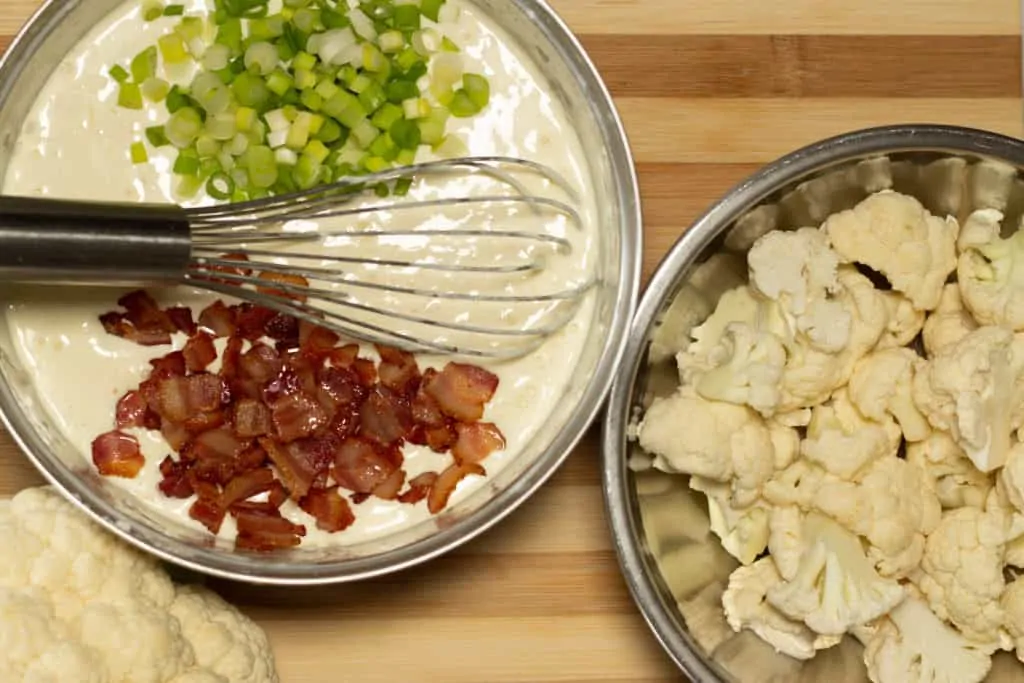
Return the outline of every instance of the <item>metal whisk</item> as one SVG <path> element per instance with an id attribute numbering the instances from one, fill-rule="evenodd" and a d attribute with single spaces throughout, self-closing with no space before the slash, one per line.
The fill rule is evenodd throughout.
<path id="1" fill-rule="evenodd" d="M 350 338 L 402 347 L 411 351 L 511 359 L 532 351 L 573 319 L 592 280 L 588 277 L 551 277 L 551 264 L 572 255 L 581 220 L 574 191 L 558 173 L 532 161 L 506 157 L 476 157 L 429 162 L 358 177 L 306 191 L 242 203 L 191 208 L 170 205 L 116 204 L 0 196 L 0 282 L 93 285 L 125 287 L 185 284 L 248 301 L 324 325 Z M 481 180 L 478 193 L 366 200 L 372 188 L 397 180 L 424 181 L 454 174 Z M 559 199 L 529 189 L 523 174 L 562 194 Z M 547 220 L 563 230 L 536 229 Z M 486 254 L 500 241 L 504 251 Z M 490 213 L 460 215 L 468 209 Z"/>

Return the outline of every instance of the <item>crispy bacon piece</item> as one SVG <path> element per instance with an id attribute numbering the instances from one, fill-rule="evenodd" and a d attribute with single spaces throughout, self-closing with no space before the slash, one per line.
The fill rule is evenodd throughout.
<path id="1" fill-rule="evenodd" d="M 276 378 L 282 373 L 283 363 L 276 350 L 262 343 L 257 343 L 239 357 L 239 371 L 246 377 L 262 385 Z"/>
<path id="2" fill-rule="evenodd" d="M 421 378 L 420 371 L 415 358 L 411 353 L 395 348 L 377 344 L 376 348 L 382 360 L 378 369 L 378 375 L 380 383 L 398 394 L 410 397 L 416 393 Z"/>
<path id="3" fill-rule="evenodd" d="M 199 331 L 188 340 L 182 350 L 186 368 L 190 372 L 200 372 L 205 370 L 218 356 L 214 341 L 214 337 L 207 332 Z"/>
<path id="4" fill-rule="evenodd" d="M 225 424 L 226 420 L 225 414 L 223 410 L 216 410 L 212 411 L 195 413 L 181 423 L 182 425 L 189 434 L 197 434 L 209 430 L 218 428 Z"/>
<path id="5" fill-rule="evenodd" d="M 304 320 L 299 320 L 299 343 L 301 354 L 307 359 L 319 364 L 328 357 L 338 344 L 340 337 L 334 332 L 324 327 L 310 323 Z"/>
<path id="6" fill-rule="evenodd" d="M 483 476 L 487 473 L 479 464 L 465 463 L 461 464 L 455 463 L 450 466 L 440 474 L 431 486 L 427 501 L 429 511 L 435 515 L 445 508 L 451 495 L 460 481 L 471 475 Z"/>
<path id="7" fill-rule="evenodd" d="M 282 517 L 279 512 L 258 512 L 254 510 L 242 510 L 236 517 L 238 532 L 235 542 L 235 548 L 264 552 L 298 546 L 306 532 L 305 527 L 293 523 Z"/>
<path id="8" fill-rule="evenodd" d="M 238 337 L 229 338 L 224 351 L 221 357 L 221 366 L 219 374 L 226 379 L 234 379 L 238 374 L 240 366 L 240 359 L 244 343 L 242 339 Z"/>
<path id="9" fill-rule="evenodd" d="M 225 284 L 238 285 L 239 283 L 236 279 L 228 277 L 215 277 L 209 273 L 222 273 L 237 276 L 249 276 L 253 269 L 241 266 L 236 267 L 224 265 L 204 263 L 202 266 L 192 267 L 197 274 L 212 282 L 216 282 Z M 228 253 L 220 256 L 219 259 L 230 261 L 236 261 L 240 263 L 248 262 L 249 258 L 246 254 L 240 253 Z"/>
<path id="10" fill-rule="evenodd" d="M 216 375 L 204 373 L 185 377 L 172 377 L 158 381 L 155 386 L 155 391 L 152 396 L 147 396 L 149 407 L 163 418 L 172 422 L 182 422 L 201 413 L 209 413 L 217 410 L 230 399 L 227 387 L 222 378 Z"/>
<path id="11" fill-rule="evenodd" d="M 192 437 L 184 424 L 171 422 L 162 419 L 160 429 L 162 435 L 170 447 L 175 451 L 181 451 Z"/>
<path id="12" fill-rule="evenodd" d="M 390 476 L 373 489 L 373 495 L 384 500 L 393 500 L 397 498 L 405 482 L 406 474 L 403 469 L 396 469 Z"/>
<path id="13" fill-rule="evenodd" d="M 252 438 L 269 434 L 273 427 L 271 419 L 271 410 L 263 403 L 257 400 L 249 399 L 243 399 L 234 404 L 232 421 L 236 435 L 243 438 Z"/>
<path id="14" fill-rule="evenodd" d="M 410 504 L 415 504 L 426 498 L 438 477 L 437 473 L 433 472 L 425 472 L 411 479 L 408 489 L 398 496 L 398 500 L 403 503 Z"/>
<path id="15" fill-rule="evenodd" d="M 100 435 L 94 439 L 91 446 L 93 463 L 101 475 L 128 478 L 135 478 L 145 463 L 145 459 L 141 452 L 139 442 L 135 437 L 118 430 L 113 430 Z"/>
<path id="16" fill-rule="evenodd" d="M 167 313 L 163 311 L 149 293 L 144 290 L 135 290 L 124 295 L 117 301 L 118 305 L 125 309 L 127 320 L 139 330 L 150 331 L 160 331 L 170 334 L 177 332 L 178 328 Z"/>
<path id="17" fill-rule="evenodd" d="M 133 427 L 139 427 L 149 429 L 160 429 L 160 417 L 149 409 L 148 402 L 139 390 L 128 391 L 118 402 L 115 411 L 115 422 L 118 429 Z"/>
<path id="18" fill-rule="evenodd" d="M 282 483 L 293 499 L 297 500 L 305 496 L 312 487 L 316 479 L 330 468 L 335 446 L 333 439 L 305 439 L 285 446 L 273 439 L 265 437 L 258 440 L 276 468 Z"/>
<path id="19" fill-rule="evenodd" d="M 226 511 L 219 503 L 220 492 L 217 486 L 203 482 L 193 483 L 197 497 L 190 507 L 188 512 L 189 516 L 204 525 L 209 531 L 215 535 L 219 533 Z"/>
<path id="20" fill-rule="evenodd" d="M 203 432 L 193 442 L 206 453 L 219 455 L 234 460 L 249 447 L 250 441 L 237 438 L 231 429 L 224 427 Z"/>
<path id="21" fill-rule="evenodd" d="M 147 330 L 138 328 L 131 323 L 124 314 L 116 312 L 110 312 L 101 315 L 99 319 L 106 332 L 143 346 L 149 346 L 166 345 L 171 343 L 171 334 L 161 329 L 153 329 Z"/>
<path id="22" fill-rule="evenodd" d="M 506 443 L 503 435 L 494 423 L 475 422 L 473 423 L 456 423 L 455 428 L 457 439 L 451 449 L 453 455 L 457 463 L 470 464 L 479 464 L 494 451 L 504 449 Z"/>
<path id="23" fill-rule="evenodd" d="M 478 420 L 483 416 L 484 406 L 492 398 L 500 380 L 496 375 L 480 367 L 461 363 L 449 362 L 443 369 L 424 384 L 426 393 L 436 400 L 442 412 L 455 419 L 466 422 Z"/>
<path id="24" fill-rule="evenodd" d="M 243 473 L 231 479 L 225 486 L 221 493 L 219 502 L 222 508 L 227 509 L 236 504 L 257 495 L 270 491 L 276 481 L 274 474 L 269 468 L 260 468 Z"/>
<path id="25" fill-rule="evenodd" d="M 271 419 L 275 433 L 282 442 L 290 442 L 301 438 L 310 436 L 326 428 L 330 423 L 331 417 L 316 399 L 304 393 L 286 394 L 274 402 L 271 408 Z"/>
<path id="26" fill-rule="evenodd" d="M 173 377 L 184 377 L 187 373 L 187 361 L 182 351 L 175 351 L 159 358 L 153 359 L 149 361 L 152 368 L 149 378 L 154 380 L 165 379 Z"/>
<path id="27" fill-rule="evenodd" d="M 199 326 L 218 337 L 232 337 L 237 330 L 234 318 L 234 311 L 220 300 L 216 300 L 201 312 L 199 318 Z"/>
<path id="28" fill-rule="evenodd" d="M 267 324 L 278 314 L 273 310 L 262 306 L 246 303 L 234 307 L 234 317 L 237 329 L 237 335 L 249 341 L 256 341 L 265 336 Z"/>
<path id="29" fill-rule="evenodd" d="M 272 271 L 262 271 L 257 277 L 268 283 L 275 283 L 283 285 L 286 287 L 308 287 L 309 283 L 307 279 L 301 276 L 297 275 Z M 281 289 L 265 286 L 258 286 L 256 291 L 271 296 L 275 296 L 294 300 L 300 302 L 305 302 L 307 297 L 298 293 L 282 288 Z"/>
<path id="30" fill-rule="evenodd" d="M 194 492 L 188 473 L 189 468 L 187 464 L 181 461 L 175 461 L 169 454 L 161 462 L 159 466 L 162 478 L 158 485 L 159 490 L 165 495 L 171 498 L 186 499 L 192 496 Z"/>
<path id="31" fill-rule="evenodd" d="M 362 382 L 360 377 L 353 369 L 341 367 L 324 367 L 319 372 L 317 378 L 318 389 L 317 394 L 322 404 L 333 412 L 343 409 L 347 412 L 357 412 L 368 394 L 368 388 Z"/>
<path id="32" fill-rule="evenodd" d="M 378 385 L 369 395 L 363 404 L 360 413 L 360 435 L 373 439 L 383 444 L 393 444 L 407 437 L 414 427 L 411 410 L 407 401 L 398 394 L 384 386 Z"/>
<path id="33" fill-rule="evenodd" d="M 168 317 L 177 330 L 191 336 L 195 334 L 198 328 L 193 316 L 192 310 L 187 307 L 171 307 L 165 310 Z"/>
<path id="34" fill-rule="evenodd" d="M 335 455 L 333 474 L 335 480 L 340 486 L 357 494 L 369 494 L 386 481 L 402 464 L 402 453 L 396 446 L 388 447 L 361 437 L 351 437 L 342 442 Z"/>
<path id="35" fill-rule="evenodd" d="M 339 494 L 338 487 L 332 487 L 327 489 L 310 491 L 299 503 L 300 508 L 316 519 L 318 528 L 330 532 L 338 532 L 348 528 L 355 520 L 355 516 L 348 502 Z"/>
<path id="36" fill-rule="evenodd" d="M 332 366 L 336 368 L 348 368 L 352 366 L 358 358 L 360 347 L 356 344 L 349 344 L 332 349 L 328 357 Z"/>
<path id="37" fill-rule="evenodd" d="M 293 316 L 282 313 L 275 312 L 275 315 L 266 322 L 264 328 L 264 332 L 267 337 L 281 343 L 285 343 L 293 347 L 298 347 L 299 343 L 299 320 Z"/>

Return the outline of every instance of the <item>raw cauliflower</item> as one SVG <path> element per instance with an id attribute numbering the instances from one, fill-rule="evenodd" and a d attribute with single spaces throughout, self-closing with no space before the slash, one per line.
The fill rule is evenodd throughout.
<path id="1" fill-rule="evenodd" d="M 760 497 L 760 488 L 774 472 L 774 456 L 771 435 L 762 418 L 749 408 L 721 402 L 708 401 L 682 388 L 670 397 L 659 397 L 650 406 L 638 428 L 638 440 L 643 449 L 654 456 L 654 466 L 665 472 L 696 475 L 720 482 L 731 482 L 733 506 L 740 507 L 751 505 Z"/>
<path id="2" fill-rule="evenodd" d="M 856 409 L 867 418 L 876 422 L 884 422 L 890 415 L 895 419 L 907 441 L 912 442 L 926 439 L 932 431 L 930 425 L 914 403 L 912 387 L 914 374 L 925 363 L 915 352 L 905 348 L 890 348 L 871 353 L 858 362 L 849 381 L 849 397 Z"/>
<path id="3" fill-rule="evenodd" d="M 981 325 L 1001 325 L 1016 330 L 1024 330 L 1024 232 L 1018 231 L 1004 240 L 999 237 L 1000 223 L 1003 217 L 1000 212 L 990 209 L 974 213 L 965 224 L 965 235 L 960 241 L 961 250 L 957 270 L 958 281 L 963 303 Z"/>
<path id="4" fill-rule="evenodd" d="M 745 285 L 728 290 L 722 294 L 715 309 L 701 324 L 690 331 L 691 343 L 676 355 L 682 385 L 691 385 L 700 374 L 714 367 L 724 359 L 716 358 L 716 353 L 727 328 L 735 323 L 743 323 L 758 328 L 758 322 L 763 316 L 762 308 L 764 304 Z"/>
<path id="5" fill-rule="evenodd" d="M 1024 581 L 1018 578 L 1007 586 L 1000 597 L 1000 606 L 1005 616 L 1004 627 L 1013 642 L 1013 647 L 1019 660 L 1024 663 Z"/>
<path id="6" fill-rule="evenodd" d="M 0 615 L 0 643 L 0 680 L 31 683 L 278 683 L 268 639 L 256 625 L 201 587 L 176 587 L 161 566 L 153 559 L 133 549 L 95 525 L 49 487 L 25 489 L 10 500 L 0 503 L 0 532 L 6 540 L 8 550 L 0 556 Z M 206 656 L 212 645 L 208 623 L 227 623 L 232 633 L 215 658 Z M 193 614 L 195 598 L 185 596 L 200 596 L 209 609 Z"/>
<path id="7" fill-rule="evenodd" d="M 690 487 L 697 491 L 706 495 L 710 530 L 719 538 L 723 548 L 743 565 L 750 565 L 767 547 L 769 532 L 768 528 L 769 510 L 759 501 L 742 508 L 734 506 L 731 498 L 729 485 L 694 476 L 690 480 Z"/>
<path id="8" fill-rule="evenodd" d="M 721 601 L 729 626 L 737 633 L 744 629 L 749 629 L 780 652 L 796 659 L 804 660 L 812 658 L 818 650 L 834 646 L 841 640 L 839 636 L 822 636 L 810 630 L 804 623 L 790 619 L 769 604 L 766 599 L 766 593 L 781 583 L 782 579 L 770 558 L 763 558 L 749 566 L 740 567 L 733 571 Z"/>
<path id="9" fill-rule="evenodd" d="M 914 307 L 913 303 L 906 296 L 894 291 L 882 291 L 881 295 L 886 307 L 888 315 L 888 322 L 876 348 L 883 349 L 902 347 L 911 343 L 922 330 L 927 318 L 926 313 Z"/>
<path id="10" fill-rule="evenodd" d="M 945 348 L 958 342 L 978 327 L 977 323 L 965 308 L 961 298 L 959 286 L 955 284 L 947 284 L 943 289 L 938 307 L 927 318 L 922 329 L 922 336 L 925 350 L 928 356 L 932 357 Z"/>
<path id="11" fill-rule="evenodd" d="M 909 597 L 882 619 L 865 645 L 864 658 L 870 680 L 874 683 L 980 683 L 987 675 L 991 667 L 991 658 L 935 616 L 925 603 L 914 597 Z"/>
<path id="12" fill-rule="evenodd" d="M 853 479 L 868 465 L 879 458 L 896 455 L 901 441 L 900 427 L 882 410 L 878 421 L 866 419 L 851 402 L 849 395 L 845 388 L 836 392 L 831 401 L 814 408 L 800 452 L 805 458 L 844 479 Z"/>
<path id="13" fill-rule="evenodd" d="M 917 309 L 928 311 L 937 307 L 943 284 L 957 266 L 956 244 L 959 228 L 955 219 L 937 217 L 931 214 L 913 197 L 890 191 L 882 191 L 866 198 L 852 209 L 832 215 L 822 224 L 822 230 L 828 235 L 833 249 L 848 262 L 863 264 L 884 275 L 896 290 L 906 295 Z"/>
<path id="14" fill-rule="evenodd" d="M 994 483 L 991 476 L 978 470 L 948 433 L 938 431 L 931 433 L 927 439 L 907 445 L 907 461 L 921 470 L 930 481 L 943 508 L 952 509 L 968 506 L 983 509 Z"/>
<path id="15" fill-rule="evenodd" d="M 904 599 L 904 590 L 897 582 L 879 576 L 864 553 L 858 538 L 827 517 L 812 512 L 804 518 L 802 532 L 805 543 L 798 569 L 794 578 L 771 586 L 767 592 L 768 603 L 792 619 L 802 621 L 817 634 L 840 636 L 855 626 L 871 621 L 888 612 Z"/>
<path id="16" fill-rule="evenodd" d="M 745 323 L 732 323 L 727 326 L 717 348 L 711 354 L 719 363 L 697 377 L 694 385 L 698 394 L 707 399 L 750 406 L 764 416 L 771 416 L 780 402 L 781 394 L 780 385 L 786 360 L 786 352 L 781 340 L 769 332 L 759 331 Z"/>

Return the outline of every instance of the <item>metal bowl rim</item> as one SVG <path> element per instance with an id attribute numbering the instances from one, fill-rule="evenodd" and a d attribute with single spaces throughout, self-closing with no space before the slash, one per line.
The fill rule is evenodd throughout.
<path id="1" fill-rule="evenodd" d="M 555 46 L 566 58 L 569 68 L 581 76 L 580 86 L 591 95 L 591 105 L 598 111 L 596 125 L 610 145 L 606 150 L 611 183 L 622 204 L 617 227 L 621 241 L 618 265 L 621 276 L 617 284 L 608 334 L 591 377 L 569 421 L 530 466 L 504 490 L 491 498 L 469 515 L 423 539 L 381 554 L 337 563 L 343 571 L 324 573 L 331 565 L 293 564 L 277 571 L 268 571 L 263 563 L 251 560 L 244 570 L 221 566 L 230 553 L 206 552 L 198 556 L 206 561 L 191 560 L 183 555 L 195 555 L 195 548 L 158 531 L 172 550 L 166 551 L 126 531 L 128 516 L 80 483 L 70 471 L 55 473 L 46 468 L 31 446 L 40 442 L 26 419 L 13 419 L 3 407 L 14 400 L 7 383 L 0 381 L 0 420 L 22 452 L 63 497 L 104 528 L 135 547 L 172 564 L 209 576 L 261 585 L 301 586 L 337 584 L 373 578 L 404 570 L 436 558 L 481 535 L 520 506 L 557 471 L 595 419 L 611 387 L 615 371 L 624 353 L 630 321 L 636 306 L 639 289 L 643 236 L 638 182 L 629 142 L 620 116 L 606 86 L 581 43 L 545 0 L 506 0 L 543 27 Z M 70 11 L 80 0 L 46 0 L 30 17 L 0 59 L 0 76 L 6 73 L 34 41 L 45 40 L 38 27 L 51 17 Z"/>
<path id="2" fill-rule="evenodd" d="M 945 152 L 995 158 L 1024 168 L 1024 142 L 997 133 L 966 127 L 923 123 L 883 126 L 857 130 L 815 142 L 775 160 L 730 189 L 684 232 L 660 261 L 637 306 L 622 361 L 610 391 L 602 427 L 602 490 L 606 515 L 619 565 L 631 595 L 652 633 L 675 664 L 694 681 L 716 683 L 722 679 L 686 632 L 676 628 L 677 621 L 648 571 L 637 517 L 631 501 L 626 463 L 626 437 L 634 393 L 655 319 L 706 247 L 744 213 L 777 190 L 788 186 L 825 167 L 866 156 L 904 152 Z"/>

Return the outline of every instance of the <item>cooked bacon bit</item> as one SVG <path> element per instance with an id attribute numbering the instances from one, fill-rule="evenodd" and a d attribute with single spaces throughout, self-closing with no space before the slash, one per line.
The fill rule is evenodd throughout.
<path id="1" fill-rule="evenodd" d="M 217 534 L 228 511 L 239 520 L 236 547 L 263 551 L 297 546 L 306 530 L 282 517 L 279 508 L 289 497 L 315 517 L 319 528 L 337 532 L 353 524 L 354 515 L 342 490 L 357 504 L 371 496 L 413 504 L 426 499 L 432 513 L 443 509 L 456 486 L 464 477 L 485 472 L 479 463 L 506 444 L 498 426 L 478 421 L 498 384 L 498 377 L 476 366 L 451 363 L 440 372 L 430 368 L 421 373 L 414 355 L 390 346 L 377 346 L 380 363 L 359 356 L 358 344 L 339 345 L 339 336 L 330 329 L 257 304 L 213 302 L 194 321 L 191 309 L 180 307 L 161 310 L 150 296 L 140 290 L 120 299 L 125 311 L 101 315 L 105 330 L 142 343 L 165 343 L 177 332 L 188 336 L 183 349 L 152 360 L 149 376 L 116 403 L 116 427 L 158 429 L 174 452 L 160 461 L 159 491 L 170 498 L 196 498 L 188 513 Z M 136 440 L 121 432 L 109 432 L 94 440 L 94 458 L 98 471 L 135 477 L 144 462 Z M 426 471 L 406 483 L 402 449 L 405 442 L 428 446 L 439 454 L 451 451 L 456 463 L 440 475 Z M 287 297 L 284 285 L 306 285 L 301 278 L 268 274 L 265 292 Z M 217 358 L 216 338 L 227 338 L 218 372 L 209 372 Z M 240 264 L 237 273 L 250 272 Z"/>
<path id="2" fill-rule="evenodd" d="M 445 414 L 458 420 L 467 422 L 478 420 L 483 416 L 484 406 L 492 398 L 500 379 L 492 373 L 479 367 L 460 363 L 449 362 L 442 371 L 424 383 L 426 392 L 436 400 L 441 409 Z"/>
<path id="3" fill-rule="evenodd" d="M 425 472 L 413 478 L 409 483 L 409 488 L 398 496 L 399 501 L 406 504 L 415 504 L 426 498 L 430 491 L 438 476 L 435 472 Z"/>
<path id="4" fill-rule="evenodd" d="M 281 441 L 288 442 L 311 435 L 327 427 L 330 423 L 330 417 L 318 401 L 304 393 L 287 394 L 272 404 L 272 421 L 275 433 Z"/>
<path id="5" fill-rule="evenodd" d="M 241 438 L 252 438 L 269 434 L 273 426 L 271 420 L 271 411 L 264 403 L 251 399 L 244 399 L 234 405 L 233 420 L 235 432 Z"/>
<path id="6" fill-rule="evenodd" d="M 451 495 L 457 487 L 458 483 L 466 477 L 472 475 L 485 476 L 486 472 L 480 465 L 472 463 L 456 464 L 450 466 L 439 475 L 431 487 L 428 497 L 428 510 L 435 515 L 445 508 Z"/>
<path id="7" fill-rule="evenodd" d="M 150 374 L 150 379 L 164 379 L 174 377 L 184 377 L 187 373 L 187 362 L 184 354 L 180 351 L 175 351 L 162 357 L 150 360 L 149 362 L 153 369 Z"/>
<path id="8" fill-rule="evenodd" d="M 193 495 L 194 491 L 188 475 L 189 468 L 186 463 L 173 460 L 172 456 L 166 456 L 159 466 L 162 478 L 157 486 L 163 494 L 171 498 L 186 499 Z"/>
<path id="9" fill-rule="evenodd" d="M 384 444 L 391 444 L 403 439 L 411 432 L 414 425 L 410 407 L 402 397 L 386 387 L 378 385 L 363 403 L 360 416 L 360 434 Z"/>
<path id="10" fill-rule="evenodd" d="M 293 287 L 308 287 L 309 283 L 307 279 L 301 276 L 273 271 L 263 271 L 257 276 L 262 280 L 271 283 L 276 283 Z M 304 303 L 307 297 L 301 294 L 291 291 L 263 286 L 258 286 L 256 291 L 270 296 L 274 296 L 291 299 Z"/>
<path id="11" fill-rule="evenodd" d="M 233 311 L 221 301 L 217 300 L 208 306 L 200 313 L 199 320 L 199 325 L 217 337 L 230 337 L 235 334 L 236 328 Z"/>
<path id="12" fill-rule="evenodd" d="M 165 311 L 175 328 L 189 336 L 195 334 L 198 328 L 193 316 L 192 310 L 187 307 L 170 307 Z"/>
<path id="13" fill-rule="evenodd" d="M 105 476 L 114 476 L 126 478 L 135 478 L 145 463 L 145 459 L 141 452 L 138 440 L 134 437 L 118 430 L 114 430 L 100 435 L 92 443 L 92 459 L 99 473 Z"/>
<path id="14" fill-rule="evenodd" d="M 252 272 L 252 268 L 236 267 L 204 263 L 193 267 L 193 271 L 200 276 L 212 282 L 235 285 L 239 284 L 238 279 L 227 277 L 215 277 L 209 273 L 223 273 L 228 275 L 241 276 L 249 276 Z M 238 253 L 228 253 L 218 257 L 223 260 L 242 262 L 248 262 L 249 258 L 246 254 Z"/>
<path id="15" fill-rule="evenodd" d="M 238 532 L 235 543 L 235 548 L 266 552 L 298 546 L 306 532 L 305 527 L 293 523 L 284 518 L 277 512 L 271 513 L 257 512 L 253 510 L 243 510 L 236 517 Z"/>
<path id="16" fill-rule="evenodd" d="M 182 352 L 187 370 L 191 372 L 202 372 L 217 358 L 217 352 L 214 342 L 214 337 L 207 332 L 198 332 L 187 341 Z"/>
<path id="17" fill-rule="evenodd" d="M 390 476 L 373 490 L 373 495 L 384 500 L 393 500 L 397 498 L 405 481 L 406 474 L 404 470 L 400 469 L 396 469 Z"/>
<path id="18" fill-rule="evenodd" d="M 300 508 L 316 519 L 318 528 L 330 532 L 339 532 L 350 526 L 355 521 L 355 517 L 348 503 L 339 493 L 337 487 L 332 487 L 328 489 L 311 491 L 299 503 Z"/>
<path id="19" fill-rule="evenodd" d="M 131 427 L 141 427 L 149 429 L 158 429 L 160 425 L 160 417 L 151 411 L 145 398 L 139 390 L 128 391 L 118 402 L 115 411 L 116 428 L 121 429 Z"/>
<path id="20" fill-rule="evenodd" d="M 410 396 L 415 393 L 420 381 L 420 372 L 414 356 L 406 351 L 382 345 L 375 345 L 382 360 L 378 370 L 379 381 L 386 387 L 401 395 Z"/>
<path id="21" fill-rule="evenodd" d="M 457 463 L 463 463 L 478 464 L 494 451 L 504 449 L 506 443 L 503 435 L 493 423 L 456 423 L 455 428 L 457 439 L 451 450 Z"/>
<path id="22" fill-rule="evenodd" d="M 333 475 L 336 482 L 345 489 L 358 493 L 368 494 L 372 492 L 392 475 L 402 464 L 402 453 L 397 447 L 386 447 L 372 441 L 354 436 L 345 440 L 337 450 L 334 464 Z"/>

